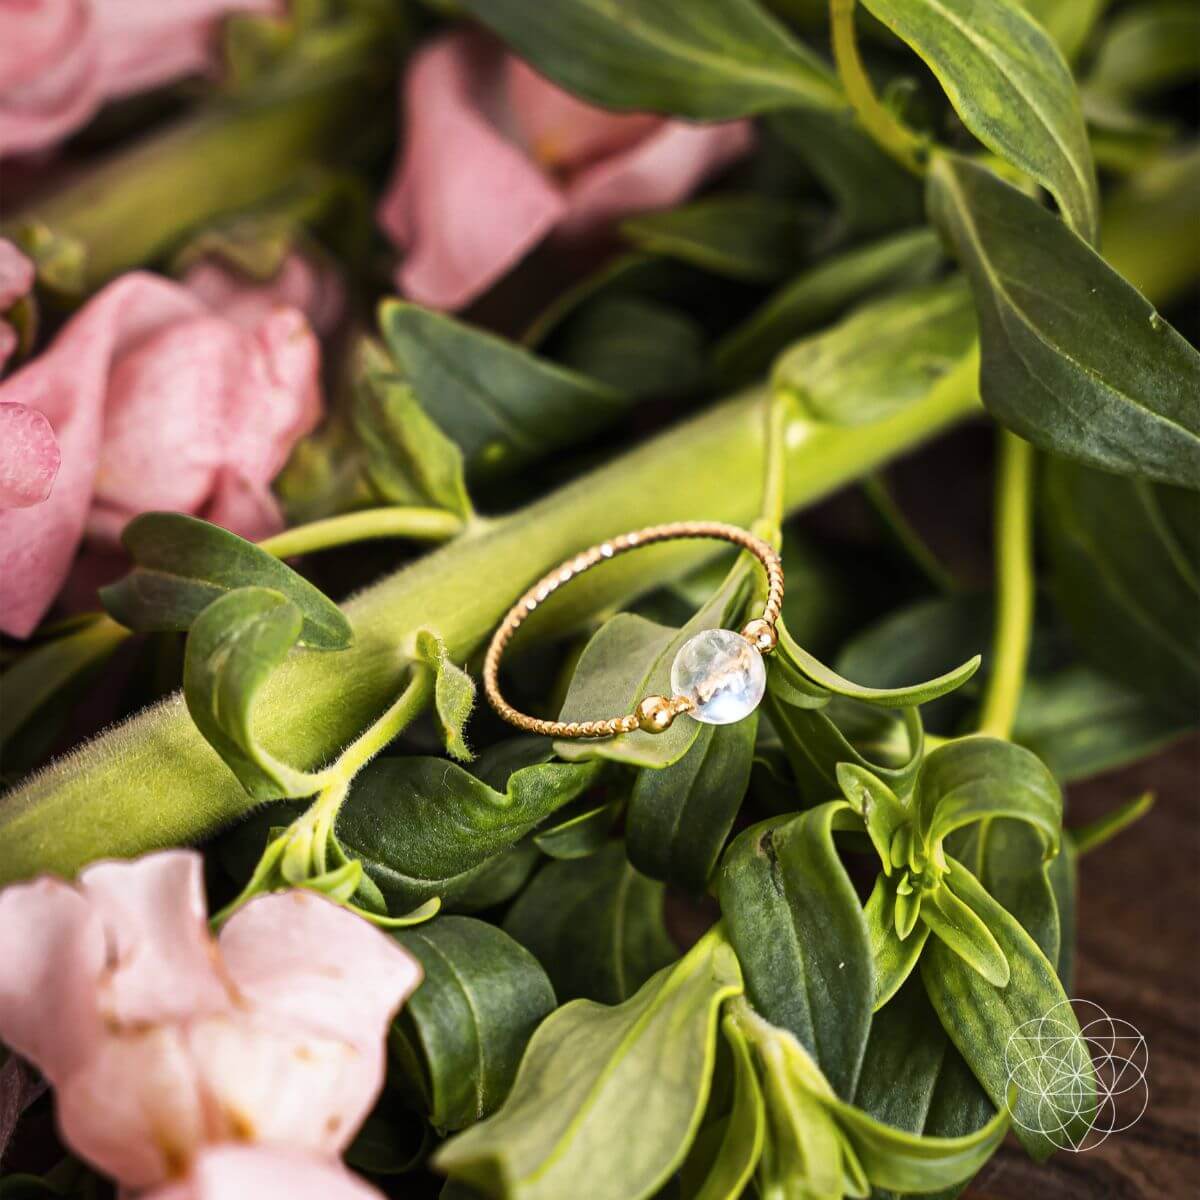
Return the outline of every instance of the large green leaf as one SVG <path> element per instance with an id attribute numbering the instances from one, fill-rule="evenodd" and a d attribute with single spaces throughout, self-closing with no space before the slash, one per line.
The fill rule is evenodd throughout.
<path id="1" fill-rule="evenodd" d="M 551 363 L 496 336 L 471 327 L 446 316 L 400 301 L 387 301 L 380 313 L 381 331 L 423 409 L 462 450 L 469 473 L 483 475 L 510 472 L 554 450 L 582 440 L 629 409 L 633 399 L 606 385 Z"/>
<path id="2" fill-rule="evenodd" d="M 652 1194 L 682 1162 L 703 1114 L 713 1067 L 718 1015 L 723 1000 L 743 990 L 737 959 L 717 930 L 701 939 L 686 957 L 652 977 L 633 998 L 614 1008 L 579 999 L 560 1008 L 538 1028 L 529 1046 L 509 1098 L 497 1114 L 448 1142 L 434 1159 L 439 1169 L 490 1194 L 518 1200 L 553 1200 L 585 1190 L 590 1200 L 639 1200 Z"/>
<path id="3" fill-rule="evenodd" d="M 438 757 L 408 756 L 382 759 L 370 764 L 356 779 L 338 818 L 337 837 L 350 855 L 360 859 L 389 902 L 403 911 L 436 895 L 451 904 L 465 887 L 478 883 L 478 872 L 496 863 L 543 819 L 579 795 L 595 779 L 600 764 L 568 764 L 538 761 L 515 767 L 496 789 L 463 768 Z"/>
<path id="4" fill-rule="evenodd" d="M 753 282 L 773 282 L 796 270 L 809 255 L 812 236 L 812 217 L 806 209 L 794 203 L 754 193 L 709 197 L 675 209 L 628 218 L 619 228 L 624 237 L 641 250 L 679 259 L 720 275 Z"/>
<path id="5" fill-rule="evenodd" d="M 1056 1148 L 1051 1133 L 1062 1139 L 1061 1120 L 1068 1138 L 1078 1142 L 1095 1107 L 1094 1082 L 1090 1074 L 1090 1057 L 1055 970 L 1027 932 L 962 866 L 949 860 L 958 895 L 963 898 L 994 935 L 1012 972 L 1005 988 L 995 987 L 938 939 L 931 939 L 920 960 L 921 977 L 930 1000 L 945 1030 L 995 1105 L 1003 1109 L 1009 1101 L 1010 1069 L 1005 1053 L 1020 1027 L 1052 1015 L 1060 1023 L 1061 1044 L 1041 1063 L 1039 1079 L 1026 1078 L 1013 1099 L 1014 1130 L 1029 1154 L 1042 1160 Z M 1055 1084 L 1054 1074 L 1069 1068 L 1079 1090 L 1077 1115 L 1069 1119 L 1041 1094 L 1054 1095 L 1061 1083 Z"/>
<path id="6" fill-rule="evenodd" d="M 777 353 L 798 336 L 829 321 L 858 298 L 902 282 L 918 282 L 925 278 L 942 258 L 937 236 L 929 229 L 920 229 L 899 233 L 832 256 L 803 271 L 769 297 L 762 306 L 718 341 L 713 353 L 714 364 L 722 380 L 730 384 L 748 380 L 766 368 Z"/>
<path id="7" fill-rule="evenodd" d="M 629 999 L 654 973 L 679 956 L 665 928 L 663 916 L 664 885 L 639 873 L 630 865 L 620 842 L 611 841 L 599 852 L 582 860 L 546 863 L 514 903 L 504 921 L 504 929 L 538 957 L 550 977 L 560 1002 L 580 998 L 613 1004 Z"/>
<path id="8" fill-rule="evenodd" d="M 1094 244 L 1098 230 L 1098 199 L 1094 169 L 1079 100 L 1068 65 L 1046 32 L 1014 0 L 862 0 L 866 8 L 909 44 L 932 69 L 965 125 L 983 144 L 1049 189 L 1076 233 Z"/>
<path id="9" fill-rule="evenodd" d="M 1112 0 L 1020 0 L 1021 4 L 1029 13 L 1053 38 L 1067 60 L 1072 62 L 1083 47 L 1092 28 Z"/>
<path id="10" fill-rule="evenodd" d="M 930 171 L 928 201 L 932 218 L 953 243 L 971 281 L 979 314 L 982 348 L 981 395 L 992 415 L 1038 446 L 1110 471 L 1196 487 L 1200 477 L 1200 356 L 1150 304 L 1048 210 L 983 168 L 951 155 L 937 155 Z"/>
<path id="11" fill-rule="evenodd" d="M 152 512 L 139 515 L 126 525 L 121 541 L 135 562 L 135 568 L 120 581 L 100 590 L 103 605 L 116 620 L 137 631 L 185 630 L 212 601 L 234 589 L 246 587 L 266 588 L 282 594 L 301 612 L 302 622 L 298 636 L 302 644 L 319 649 L 342 649 L 349 645 L 354 635 L 342 611 L 319 590 L 266 551 L 224 529 L 185 514 Z"/>
<path id="12" fill-rule="evenodd" d="M 186 649 L 183 681 L 186 704 L 198 729 L 231 769 L 250 796 L 262 800 L 311 795 L 319 787 L 319 780 L 278 760 L 257 741 L 253 728 L 253 711 L 256 692 L 294 646 L 303 626 L 301 610 L 281 593 L 261 587 L 244 587 L 225 593 L 205 608 L 193 622 Z"/>
<path id="13" fill-rule="evenodd" d="M 1055 598 L 1085 656 L 1100 669 L 1138 690 L 1150 703 L 1182 723 L 1194 724 L 1200 703 L 1200 495 L 1196 492 L 1113 477 L 1056 459 L 1046 466 L 1043 511 L 1052 568 Z"/>
<path id="14" fill-rule="evenodd" d="M 791 1031 L 813 1054 L 839 1095 L 852 1096 L 867 1035 L 873 1003 L 873 977 L 868 933 L 857 895 L 834 846 L 832 832 L 835 817 L 850 810 L 844 802 L 832 802 L 788 820 L 765 821 L 742 833 L 724 854 L 717 881 L 717 894 L 729 935 L 745 973 L 747 993 L 755 1008 L 772 1024 Z"/>
<path id="15" fill-rule="evenodd" d="M 746 793 L 753 759 L 757 714 L 728 726 L 703 726 L 688 752 L 676 763 L 661 770 L 640 770 L 632 791 L 626 821 L 626 838 L 630 860 L 644 873 L 699 893 L 704 892 Z"/>
<path id="16" fill-rule="evenodd" d="M 461 1129 L 492 1114 L 506 1098 L 526 1046 L 536 1027 L 555 1009 L 555 993 L 544 971 L 528 951 L 497 927 L 469 917 L 444 916 L 417 928 L 393 931 L 390 935 L 421 962 L 423 981 L 397 1018 L 390 1040 L 391 1051 L 432 1124 L 441 1131 Z"/>
<path id="17" fill-rule="evenodd" d="M 521 57 L 568 90 L 603 107 L 664 112 L 701 120 L 718 120 L 800 105 L 838 106 L 841 97 L 827 67 L 752 0 L 693 0 L 684 7 L 667 0 L 547 0 L 535 10 L 522 0 L 463 0 L 462 8 L 497 32 Z"/>
<path id="18" fill-rule="evenodd" d="M 830 329 L 802 340 L 780 357 L 772 372 L 772 386 L 788 393 L 812 419 L 842 424 L 863 424 L 883 419 L 928 394 L 955 370 L 973 369 L 976 321 L 967 285 L 958 277 L 921 286 L 863 305 Z"/>

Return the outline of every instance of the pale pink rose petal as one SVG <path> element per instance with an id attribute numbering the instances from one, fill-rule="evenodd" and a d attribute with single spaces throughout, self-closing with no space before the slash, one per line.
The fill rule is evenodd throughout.
<path id="1" fill-rule="evenodd" d="M 43 503 L 27 508 L 0 511 L 0 629 L 16 637 L 28 636 L 48 608 L 66 576 L 83 531 L 91 501 L 100 445 L 109 371 L 115 356 L 168 323 L 194 316 L 203 306 L 179 286 L 146 274 L 135 273 L 120 278 L 102 290 L 70 320 L 45 352 L 0 383 L 0 402 L 23 404 L 41 412 L 53 426 L 61 454 L 61 466 L 50 495 Z"/>
<path id="2" fill-rule="evenodd" d="M 710 125 L 694 125 L 672 120 L 662 124 L 656 131 L 631 148 L 581 170 L 566 187 L 568 211 L 559 231 L 566 236 L 586 235 L 616 219 L 635 212 L 667 208 L 683 201 L 705 180 L 746 153 L 754 141 L 751 123 L 742 121 Z"/>
<path id="3" fill-rule="evenodd" d="M 17 333 L 10 324 L 0 317 L 0 370 L 16 350 L 18 345 Z"/>
<path id="4" fill-rule="evenodd" d="M 286 523 L 282 509 L 269 487 L 249 480 L 235 468 L 223 468 L 216 477 L 209 501 L 197 514 L 203 519 L 227 529 L 250 541 L 259 541 L 282 531 Z"/>
<path id="5" fill-rule="evenodd" d="M 254 1147 L 224 1146 L 206 1150 L 196 1163 L 188 1178 L 150 1193 L 144 1200 L 382 1200 L 381 1194 L 338 1164 L 312 1156 Z"/>
<path id="6" fill-rule="evenodd" d="M 88 867 L 80 874 L 77 885 L 108 931 L 109 957 L 99 999 L 106 1019 L 124 1026 L 159 1022 L 223 1011 L 231 1005 L 233 995 L 219 968 L 215 946 L 208 930 L 201 857 L 192 851 L 176 850 L 149 855 L 133 861 L 103 861 Z"/>
<path id="7" fill-rule="evenodd" d="M 456 31 L 435 40 L 417 53 L 405 79 L 406 135 L 401 158 L 378 209 L 379 224 L 405 254 L 395 278 L 400 291 L 420 303 L 442 309 L 459 309 L 483 292 L 537 244 L 562 217 L 566 208 L 558 188 L 520 149 L 510 143 L 488 120 L 479 102 L 480 90 L 498 87 L 499 62 L 491 46 L 476 35 Z"/>
<path id="8" fill-rule="evenodd" d="M 40 412 L 18 403 L 0 402 L 0 509 L 26 507 L 42 503 L 49 495 L 60 466 L 61 454 L 50 423 Z M 0 363 L 4 355 L 0 351 Z"/>
<path id="9" fill-rule="evenodd" d="M 578 99 L 540 75 L 521 59 L 507 54 L 504 60 L 506 95 L 519 138 L 535 160 L 547 167 L 562 169 L 576 168 L 596 159 L 628 148 L 652 133 L 664 120 L 659 116 L 643 113 L 612 113 Z"/>
<path id="10" fill-rule="evenodd" d="M 34 285 L 36 270 L 32 261 L 25 255 L 9 240 L 0 237 L 0 313 L 4 312 L 30 292 Z"/>
<path id="11" fill-rule="evenodd" d="M 105 965 L 107 950 L 104 926 L 83 897 L 66 883 L 44 876 L 29 883 L 12 885 L 0 892 L 0 1041 L 37 1066 L 52 1082 L 59 1083 L 79 1067 L 95 1049 L 103 1035 L 102 1018 L 96 1003 L 97 982 Z"/>
<path id="12" fill-rule="evenodd" d="M 388 936 L 333 902 L 308 891 L 294 891 L 255 899 L 235 914 L 222 931 L 218 942 L 225 966 L 237 989 L 258 1011 L 298 1027 L 355 1044 L 366 1055 L 381 1055 L 381 1039 L 394 1012 L 421 981 L 422 973 L 417 961 Z"/>
<path id="13" fill-rule="evenodd" d="M 269 280 L 255 280 L 241 273 L 234 267 L 212 257 L 202 259 L 191 266 L 182 278 L 182 283 L 216 312 L 246 328 L 253 328 L 278 307 L 285 306 L 300 309 L 318 334 L 328 334 L 337 326 L 345 309 L 345 289 L 337 269 L 330 263 L 299 252 L 292 252 L 284 260 L 277 274 Z"/>

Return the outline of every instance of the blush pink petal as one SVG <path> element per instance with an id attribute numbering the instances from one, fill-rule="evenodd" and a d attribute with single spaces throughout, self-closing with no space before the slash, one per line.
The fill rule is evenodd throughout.
<path id="1" fill-rule="evenodd" d="M 328 900 L 311 892 L 294 891 L 255 899 L 234 915 L 220 934 L 219 945 L 223 961 L 236 988 L 260 1013 L 269 1013 L 282 1022 L 355 1044 L 365 1051 L 376 1047 L 393 1013 L 422 980 L 420 965 L 391 938 Z"/>
<path id="2" fill-rule="evenodd" d="M 102 1017 L 97 1004 L 97 984 L 106 962 L 107 947 L 104 926 L 82 895 L 61 881 L 44 877 L 29 883 L 13 885 L 0 892 L 0 1041 L 35 1064 L 55 1084 L 69 1077 L 93 1052 L 103 1036 Z"/>
<path id="3" fill-rule="evenodd" d="M 405 90 L 405 146 L 377 213 L 380 225 L 405 255 L 395 277 L 400 290 L 415 301 L 438 309 L 459 309 L 483 292 L 534 247 L 562 217 L 566 209 L 559 190 L 522 151 L 508 141 L 490 122 L 480 106 L 479 91 L 495 86 L 499 65 L 490 45 L 476 35 L 459 32 L 442 36 L 418 52 L 408 72 Z"/>
<path id="4" fill-rule="evenodd" d="M 223 468 L 216 477 L 210 499 L 197 515 L 212 523 L 236 532 L 245 539 L 255 541 L 264 539 L 282 531 L 286 524 L 281 507 L 269 487 L 248 479 L 234 468 Z M 122 517 L 120 523 L 123 528 L 126 518 Z M 89 532 L 94 528 L 89 521 Z"/>
<path id="5" fill-rule="evenodd" d="M 565 236 L 586 235 L 623 216 L 637 212 L 672 207 L 686 198 L 704 181 L 746 153 L 754 141 L 751 123 L 744 121 L 707 125 L 688 124 L 675 120 L 665 122 L 652 133 L 632 147 L 585 168 L 572 178 L 566 189 L 568 211 L 559 231 Z"/>
<path id="6" fill-rule="evenodd" d="M 535 160 L 547 167 L 569 169 L 628 148 L 647 136 L 663 123 L 663 118 L 647 113 L 612 113 L 578 99 L 536 72 L 524 61 L 512 55 L 504 55 L 506 98 L 520 138 Z"/>
<path id="7" fill-rule="evenodd" d="M 60 466 L 61 454 L 50 423 L 41 413 L 22 404 L 0 402 L 0 509 L 29 507 L 43 502 L 49 495 Z M 0 351 L 0 363 L 4 357 Z"/>
<path id="8" fill-rule="evenodd" d="M 36 273 L 34 263 L 9 240 L 0 237 L 0 313 L 4 312 L 30 292 L 33 287 Z"/>
<path id="9" fill-rule="evenodd" d="M 229 1006 L 231 993 L 219 970 L 214 945 L 208 931 L 201 859 L 193 852 L 177 850 L 154 854 L 131 862 L 107 861 L 91 865 L 80 874 L 77 886 L 109 932 L 108 962 L 101 990 L 101 1008 L 108 1021 L 125 1025 L 146 1024 L 223 1011 Z"/>
<path id="10" fill-rule="evenodd" d="M 109 372 L 114 356 L 170 322 L 194 316 L 202 305 L 177 285 L 136 272 L 119 279 L 98 293 L 60 332 L 51 347 L 0 384 L 0 402 L 21 404 L 42 412 L 54 430 L 61 453 L 61 467 L 50 495 L 43 503 L 27 508 L 0 511 L 0 630 L 21 638 L 29 634 L 48 608 L 70 568 L 90 507 L 101 439 Z"/>
<path id="11" fill-rule="evenodd" d="M 208 1149 L 196 1163 L 188 1178 L 148 1194 L 143 1200 L 382 1200 L 381 1194 L 341 1166 L 315 1157 L 259 1148 L 230 1146 Z"/>

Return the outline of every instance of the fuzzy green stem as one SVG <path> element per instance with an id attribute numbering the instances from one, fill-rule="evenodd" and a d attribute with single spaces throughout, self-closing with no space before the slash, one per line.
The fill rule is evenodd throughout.
<path id="1" fill-rule="evenodd" d="M 512 602 L 530 582 L 586 545 L 655 522 L 702 517 L 747 525 L 756 518 L 761 496 L 747 481 L 762 479 L 764 451 L 763 391 L 759 390 L 726 401 L 504 519 L 474 522 L 463 534 L 353 598 L 345 607 L 356 633 L 353 646 L 339 653 L 294 652 L 263 688 L 255 716 L 268 750 L 303 770 L 329 760 L 388 707 L 413 659 L 416 633 L 432 626 L 460 662 L 484 641 Z M 48 869 L 69 875 L 97 857 L 134 855 L 159 846 L 196 842 L 247 813 L 254 805 L 193 724 L 179 695 L 145 711 L 43 771 L 0 801 L 0 884 Z M 786 425 L 786 509 L 796 511 L 980 410 L 973 372 L 958 372 L 941 387 L 884 420 L 856 427 L 817 423 L 790 411 Z M 587 573 L 529 618 L 541 636 L 577 626 L 597 612 L 653 588 L 707 560 L 718 548 L 705 542 L 680 541 L 651 547 Z"/>
<path id="2" fill-rule="evenodd" d="M 295 527 L 259 542 L 259 547 L 276 557 L 284 558 L 310 553 L 354 542 L 373 539 L 398 538 L 435 542 L 446 541 L 460 533 L 465 525 L 459 517 L 445 510 L 431 508 L 383 507 L 357 511 Z"/>
<path id="3" fill-rule="evenodd" d="M 1033 567 L 1032 502 L 1034 452 L 1031 445 L 1015 434 L 1003 429 L 999 434 L 999 457 L 996 485 L 995 520 L 996 587 L 997 603 L 991 669 L 980 715 L 978 733 L 1006 739 L 1011 736 L 1025 675 L 1032 630 L 1035 580 Z"/>
<path id="4" fill-rule="evenodd" d="M 830 0 L 830 15 L 834 58 L 845 93 L 863 127 L 883 150 L 913 174 L 921 176 L 925 175 L 928 150 L 926 143 L 903 124 L 879 101 L 859 53 L 854 22 L 856 0 Z"/>

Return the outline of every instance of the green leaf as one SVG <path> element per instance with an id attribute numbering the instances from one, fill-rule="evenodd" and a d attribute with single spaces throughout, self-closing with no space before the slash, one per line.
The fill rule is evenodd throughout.
<path id="1" fill-rule="evenodd" d="M 581 794 L 595 779 L 599 765 L 537 762 L 511 770 L 497 790 L 459 766 L 439 758 L 413 756 L 377 760 L 366 767 L 355 780 L 338 817 L 337 836 L 349 854 L 363 861 L 364 867 L 391 904 L 404 911 L 434 896 L 461 905 L 462 890 L 479 882 L 478 871 L 501 865 L 496 861 L 549 815 Z M 516 886 L 524 879 L 528 867 L 517 873 Z M 488 903 L 498 898 L 488 892 Z"/>
<path id="2" fill-rule="evenodd" d="M 261 587 L 246 587 L 231 591 L 213 601 L 193 621 L 186 648 L 183 682 L 186 705 L 200 732 L 231 769 L 249 795 L 259 800 L 312 795 L 319 787 L 319 779 L 279 761 L 257 742 L 253 729 L 253 709 L 257 691 L 294 646 L 302 630 L 303 617 L 299 608 L 281 593 Z"/>
<path id="3" fill-rule="evenodd" d="M 1049 189 L 1074 230 L 1088 242 L 1095 243 L 1098 231 L 1098 200 L 1096 180 L 1079 100 L 1068 65 L 1046 32 L 1013 1 L 1000 0 L 862 0 L 866 8 L 913 48 L 932 70 L 964 124 L 988 148 Z"/>
<path id="4" fill-rule="evenodd" d="M 1003 952 L 987 927 L 968 905 L 955 894 L 955 886 L 967 869 L 951 860 L 952 868 L 944 880 L 925 895 L 920 910 L 920 918 L 932 933 L 989 982 L 1000 989 L 1009 983 L 1010 969 Z M 979 888 L 979 882 L 972 880 L 972 886 Z"/>
<path id="5" fill-rule="evenodd" d="M 951 241 L 970 278 L 979 314 L 982 348 L 981 395 L 994 417 L 1038 446 L 1110 471 L 1195 487 L 1200 474 L 1200 355 L 1126 282 L 1051 213 L 988 171 L 951 155 L 937 155 L 930 170 L 928 202 L 932 220 Z"/>
<path id="6" fill-rule="evenodd" d="M 973 675 L 980 665 L 981 658 L 978 654 L 951 671 L 921 683 L 891 688 L 872 688 L 854 683 L 827 667 L 796 642 L 782 622 L 778 625 L 779 641 L 771 666 L 797 674 L 837 695 L 868 704 L 891 708 L 903 708 L 924 704 L 957 689 Z"/>
<path id="7" fill-rule="evenodd" d="M 380 313 L 381 331 L 422 407 L 460 448 L 469 474 L 482 476 L 510 473 L 556 449 L 579 442 L 628 410 L 632 400 L 606 385 L 550 363 L 496 336 L 411 304 L 394 300 L 385 302 Z"/>
<path id="8" fill-rule="evenodd" d="M 244 587 L 266 588 L 282 594 L 299 609 L 302 617 L 299 638 L 301 644 L 319 649 L 337 650 L 349 646 L 354 637 L 350 624 L 339 608 L 313 585 L 262 549 L 217 526 L 181 513 L 143 513 L 127 523 L 121 541 L 135 562 L 135 568 L 121 580 L 101 590 L 101 599 L 108 612 L 120 623 L 139 632 L 188 629 L 201 611 L 224 593 Z"/>
<path id="9" fill-rule="evenodd" d="M 1195 492 L 1113 477 L 1054 459 L 1046 466 L 1043 508 L 1055 598 L 1085 656 L 1100 669 L 1140 692 L 1150 703 L 1182 723 L 1193 724 L 1200 702 L 1200 648 L 1195 637 L 1200 596 L 1200 496 Z"/>
<path id="10" fill-rule="evenodd" d="M 1160 0 L 1120 12 L 1107 24 L 1087 78 L 1087 89 L 1114 96 L 1137 96 L 1160 89 L 1174 86 L 1200 75 L 1200 14 L 1189 0 Z"/>
<path id="11" fill-rule="evenodd" d="M 855 763 L 839 763 L 836 768 L 836 778 L 842 794 L 854 810 L 863 818 L 868 834 L 879 856 L 885 875 L 890 875 L 892 870 L 892 846 L 897 831 L 911 822 L 912 812 L 883 781 L 871 772 Z"/>
<path id="12" fill-rule="evenodd" d="M 751 282 L 773 282 L 789 274 L 805 262 L 812 238 L 812 216 L 807 210 L 789 201 L 754 193 L 738 195 L 722 195 L 699 200 L 679 208 L 628 218 L 620 226 L 620 233 L 639 250 L 674 257 L 717 274 Z"/>
<path id="13" fill-rule="evenodd" d="M 561 1007 L 538 1028 L 527 1050 L 509 1099 L 497 1114 L 448 1142 L 435 1157 L 435 1165 L 453 1178 L 513 1200 L 553 1200 L 576 1192 L 584 1180 L 590 1200 L 628 1200 L 651 1195 L 681 1164 L 703 1114 L 713 1068 L 717 1021 L 722 1002 L 743 990 L 736 958 L 717 930 L 701 939 L 685 958 L 658 973 L 630 1000 L 611 1008 L 580 999 Z M 624 1153 L 613 1155 L 612 1146 L 624 1147 Z"/>
<path id="14" fill-rule="evenodd" d="M 432 1134 L 429 1123 L 404 1104 L 397 1091 L 387 1088 L 345 1152 L 346 1163 L 358 1171 L 377 1176 L 404 1174 L 419 1167 L 431 1148 Z"/>
<path id="15" fill-rule="evenodd" d="M 976 321 L 967 285 L 955 276 L 947 281 L 921 286 L 864 305 L 827 330 L 804 339 L 783 354 L 772 371 L 771 386 L 792 396 L 802 411 L 816 421 L 855 425 L 884 419 L 929 394 L 951 375 L 964 370 L 975 371 Z"/>
<path id="16" fill-rule="evenodd" d="M 626 821 L 626 837 L 630 861 L 644 873 L 701 894 L 705 890 L 747 791 L 754 750 L 757 713 L 741 721 L 725 726 L 703 726 L 688 752 L 677 762 L 661 770 L 645 769 L 639 772 L 631 796 Z"/>
<path id="17" fill-rule="evenodd" d="M 475 698 L 475 685 L 473 677 L 453 662 L 442 638 L 428 629 L 417 632 L 415 643 L 418 658 L 435 672 L 434 705 L 447 752 L 458 761 L 470 761 L 473 756 L 465 740 L 464 727 L 473 709 Z"/>
<path id="18" fill-rule="evenodd" d="M 596 853 L 606 845 L 609 834 L 623 807 L 623 798 L 605 799 L 588 794 L 558 812 L 549 824 L 541 828 L 533 837 L 534 844 L 549 857 L 562 860 L 585 858 Z"/>
<path id="19" fill-rule="evenodd" d="M 705 380 L 705 334 L 700 325 L 689 316 L 658 301 L 634 295 L 617 294 L 600 296 L 581 306 L 555 341 L 555 357 L 569 368 L 635 398 L 654 398 L 684 395 L 699 389 Z"/>
<path id="20" fill-rule="evenodd" d="M 717 880 L 717 895 L 732 944 L 742 964 L 750 1003 L 771 1023 L 791 1032 L 812 1052 L 839 1095 L 852 1096 L 869 1027 L 873 1000 L 873 982 L 869 936 L 858 898 L 834 847 L 832 832 L 835 817 L 850 808 L 840 801 L 826 804 L 788 820 L 772 820 L 755 825 L 738 836 L 724 856 Z"/>
<path id="21" fill-rule="evenodd" d="M 1077 1142 L 1085 1131 L 1095 1103 L 1089 1055 L 1056 972 L 1022 926 L 983 889 L 968 871 L 950 862 L 957 894 L 990 929 L 1010 967 L 1008 986 L 996 988 L 939 939 L 931 939 L 920 960 L 921 976 L 925 989 L 943 1027 L 998 1109 L 1007 1106 L 1011 1071 L 1005 1054 L 1011 1040 L 1023 1024 L 1052 1016 L 1063 1023 L 1061 1044 L 1040 1068 L 1046 1093 L 1054 1092 L 1053 1071 L 1068 1068 L 1080 1072 L 1079 1118 L 1066 1122 L 1065 1134 Z M 1041 1161 L 1056 1147 L 1048 1134 L 1057 1133 L 1060 1143 L 1059 1116 L 1040 1098 L 1031 1078 L 1016 1093 L 1011 1109 L 1015 1117 L 1013 1130 L 1029 1154 Z"/>
<path id="22" fill-rule="evenodd" d="M 879 875 L 863 910 L 870 943 L 874 985 L 872 1010 L 876 1012 L 888 1003 L 907 980 L 918 960 L 930 932 L 928 925 L 919 923 L 902 939 L 897 932 L 899 922 L 896 913 L 898 879 Z"/>
<path id="23" fill-rule="evenodd" d="M 441 1132 L 463 1129 L 493 1113 L 507 1096 L 526 1046 L 538 1025 L 554 1010 L 556 1002 L 551 983 L 533 955 L 496 926 L 468 917 L 442 916 L 421 927 L 393 932 L 391 936 L 420 962 L 424 975 L 421 985 L 405 1004 L 389 1038 L 393 1056 L 405 1065 L 413 1085 L 432 1124 Z"/>
<path id="24" fill-rule="evenodd" d="M 1020 0 L 1021 4 L 1029 13 L 1052 37 L 1068 61 L 1073 61 L 1084 45 L 1095 23 L 1111 0 Z"/>
<path id="25" fill-rule="evenodd" d="M 764 1146 L 766 1119 L 763 1097 L 746 1039 L 730 1016 L 726 1015 L 721 1022 L 721 1031 L 730 1050 L 733 1067 L 733 1085 L 729 1111 L 712 1129 L 711 1137 L 707 1126 L 702 1130 L 681 1170 L 681 1196 L 688 1200 L 740 1200 L 750 1181 Z"/>
<path id="26" fill-rule="evenodd" d="M 750 566 L 741 554 L 719 589 L 682 629 L 669 628 L 628 613 L 620 613 L 605 623 L 586 645 L 575 670 L 558 719 L 569 722 L 613 717 L 631 713 L 639 700 L 648 695 L 671 695 L 670 670 L 680 646 L 704 629 L 734 625 L 748 582 Z M 639 730 L 594 742 L 556 741 L 554 750 L 566 761 L 600 758 L 643 767 L 664 768 L 680 760 L 697 739 L 702 724 L 686 716 L 679 718 L 664 733 L 652 734 Z"/>
<path id="27" fill-rule="evenodd" d="M 926 757 L 917 778 L 915 798 L 921 836 L 927 844 L 938 844 L 954 831 L 976 822 L 998 817 L 1009 817 L 1024 821 L 1037 830 L 1045 847 L 1043 857 L 1051 857 L 1058 850 L 1062 824 L 1062 799 L 1060 789 L 1044 765 L 1031 751 L 991 737 L 968 737 L 938 748 Z"/>
<path id="28" fill-rule="evenodd" d="M 826 65 L 751 0 L 693 0 L 684 8 L 659 0 L 548 0 L 531 21 L 528 5 L 519 0 L 463 0 L 462 8 L 496 32 L 521 57 L 569 91 L 604 108 L 663 112 L 700 120 L 720 120 L 799 105 L 838 106 L 841 97 Z"/>
<path id="29" fill-rule="evenodd" d="M 727 385 L 747 381 L 766 369 L 777 353 L 796 337 L 828 322 L 859 298 L 896 284 L 922 281 L 941 260 L 940 244 L 932 230 L 920 229 L 899 233 L 829 257 L 805 270 L 775 292 L 749 317 L 726 334 L 715 346 L 712 359 L 719 376 Z"/>
<path id="30" fill-rule="evenodd" d="M 843 238 L 871 234 L 921 224 L 922 216 L 920 188 L 916 179 L 876 144 L 847 109 L 800 108 L 770 116 L 767 127 L 798 155 L 835 202 L 839 222 L 834 234 Z"/>
<path id="31" fill-rule="evenodd" d="M 613 840 L 597 853 L 583 860 L 550 862 L 543 867 L 511 907 L 503 927 L 537 957 L 547 971 L 560 1001 L 581 998 L 614 1004 L 629 999 L 657 971 L 677 958 L 679 953 L 667 933 L 663 919 L 664 885 L 637 872 L 627 861 L 622 843 Z"/>
<path id="32" fill-rule="evenodd" d="M 446 509 L 466 519 L 474 512 L 465 485 L 462 451 L 426 413 L 408 385 L 397 377 L 368 371 L 358 384 L 354 412 L 354 425 L 367 451 L 366 473 L 383 498 L 397 504 L 429 504 Z"/>

